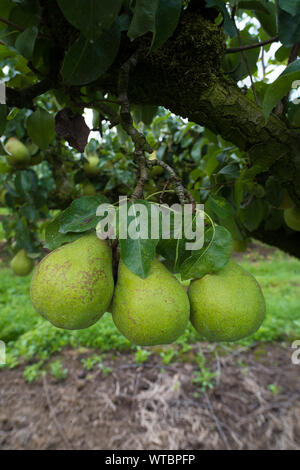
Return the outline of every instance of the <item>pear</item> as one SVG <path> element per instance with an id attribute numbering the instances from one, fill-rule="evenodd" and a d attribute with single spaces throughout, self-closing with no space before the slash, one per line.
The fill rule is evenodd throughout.
<path id="1" fill-rule="evenodd" d="M 155 259 L 152 264 L 148 276 L 144 279 L 131 272 L 121 260 L 119 264 L 118 275 L 118 279 L 113 300 L 112 308 L 112 312 L 114 323 L 124 336 L 134 344 L 146 346 L 172 343 L 183 333 L 187 325 L 189 318 L 190 309 L 188 297 L 184 289 L 178 281 L 159 261 Z"/>
<path id="2" fill-rule="evenodd" d="M 53 251 L 40 262 L 33 276 L 31 284 L 31 299 L 36 311 L 57 327 L 68 329 L 79 329 L 86 328 L 97 322 L 106 311 L 112 299 L 114 284 L 112 272 L 112 258 L 111 249 L 105 241 L 99 239 L 95 233 L 90 233 Z"/>
<path id="3" fill-rule="evenodd" d="M 96 195 L 96 190 L 95 186 L 91 183 L 84 183 L 82 187 L 82 194 L 85 196 L 92 196 Z"/>
<path id="4" fill-rule="evenodd" d="M 285 191 L 284 189 L 283 193 L 283 197 L 280 205 L 279 208 L 283 210 L 293 208 L 295 205 L 293 201 L 290 197 L 286 189 Z"/>
<path id="5" fill-rule="evenodd" d="M 260 326 L 265 316 L 265 301 L 260 287 L 255 278 L 236 263 L 230 260 L 227 265 L 215 274 L 208 274 L 201 278 L 191 282 L 188 292 L 191 308 L 191 321 L 196 330 L 205 338 L 211 341 L 234 341 L 248 336 L 256 331 Z"/>
<path id="6" fill-rule="evenodd" d="M 10 262 L 10 266 L 14 273 L 15 274 L 19 276 L 27 276 L 32 270 L 34 266 L 34 263 L 32 259 L 28 257 L 27 252 L 23 249 L 19 251 L 18 252 Z"/>
<path id="7" fill-rule="evenodd" d="M 288 227 L 295 231 L 300 231 L 300 209 L 296 207 L 294 207 L 284 210 L 284 219 Z"/>
<path id="8" fill-rule="evenodd" d="M 91 155 L 87 157 L 89 161 L 84 163 L 83 168 L 87 176 L 92 177 L 94 177 L 98 175 L 100 171 L 100 169 L 98 166 L 99 161 L 99 157 L 95 154 L 96 155 Z"/>
<path id="9" fill-rule="evenodd" d="M 151 172 L 151 176 L 154 177 L 162 175 L 164 172 L 164 168 L 159 165 L 156 165 L 152 167 Z M 149 160 L 157 160 L 157 157 L 155 149 L 149 156 Z"/>
<path id="10" fill-rule="evenodd" d="M 28 149 L 20 140 L 15 137 L 10 137 L 7 141 L 4 147 L 5 150 L 8 154 L 6 158 L 7 158 L 7 162 L 12 166 L 23 166 L 30 162 L 30 153 Z"/>

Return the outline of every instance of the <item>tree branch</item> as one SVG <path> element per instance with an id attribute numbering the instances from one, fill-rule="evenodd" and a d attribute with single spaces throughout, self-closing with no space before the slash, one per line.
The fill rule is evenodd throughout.
<path id="1" fill-rule="evenodd" d="M 21 89 L 20 90 L 11 88 L 6 88 L 6 96 L 7 100 L 6 102 L 7 106 L 12 107 L 23 108 L 27 108 L 31 109 L 33 106 L 33 99 L 41 95 L 49 90 L 54 87 L 53 81 L 47 78 L 27 88 Z"/>
<path id="2" fill-rule="evenodd" d="M 235 48 L 229 48 L 225 50 L 225 53 L 228 54 L 235 53 L 243 51 L 250 50 L 255 48 L 262 47 L 269 44 L 280 41 L 279 40 L 279 36 L 274 36 L 276 37 L 271 38 L 268 40 L 256 43 L 256 44 L 242 46 Z"/>

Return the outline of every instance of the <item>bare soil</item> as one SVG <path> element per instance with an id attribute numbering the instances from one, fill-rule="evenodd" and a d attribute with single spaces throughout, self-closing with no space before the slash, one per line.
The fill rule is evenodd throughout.
<path id="1" fill-rule="evenodd" d="M 291 361 L 292 350 L 289 345 L 258 345 L 253 348 L 238 348 L 230 350 L 225 354 L 214 346 L 201 344 L 209 368 L 217 371 L 214 388 L 203 393 L 192 381 L 195 371 L 199 370 L 195 361 L 199 346 L 195 347 L 177 362 L 164 367 L 158 355 L 152 355 L 145 364 L 137 364 L 132 353 L 107 354 L 102 363 L 113 371 L 105 375 L 97 366 L 90 372 L 84 368 L 81 359 L 92 355 L 93 351 L 64 350 L 58 357 L 68 369 L 67 379 L 58 381 L 49 372 L 31 384 L 26 384 L 23 377 L 24 365 L 12 370 L 0 369 L 0 449 L 153 449 L 178 450 L 211 449 L 300 449 L 300 365 L 293 365 Z"/>

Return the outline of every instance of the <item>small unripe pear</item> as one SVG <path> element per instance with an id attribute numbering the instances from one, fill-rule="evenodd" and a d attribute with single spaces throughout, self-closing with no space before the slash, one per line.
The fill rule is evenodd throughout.
<path id="1" fill-rule="evenodd" d="M 82 187 L 82 194 L 85 196 L 92 196 L 96 195 L 96 190 L 95 186 L 91 183 L 85 183 Z"/>
<path id="2" fill-rule="evenodd" d="M 284 219 L 288 227 L 295 231 L 300 231 L 300 209 L 296 207 L 294 207 L 284 210 Z"/>
<path id="3" fill-rule="evenodd" d="M 100 169 L 98 166 L 99 161 L 99 157 L 96 155 L 91 155 L 86 158 L 88 158 L 88 162 L 85 162 L 83 166 L 83 168 L 88 177 L 94 177 L 98 175 L 100 171 Z"/>
<path id="4" fill-rule="evenodd" d="M 287 191 L 288 190 L 284 190 L 283 194 L 283 198 L 281 203 L 279 207 L 279 209 L 283 209 L 282 210 L 293 208 L 295 205 L 293 201 L 290 197 Z"/>
<path id="5" fill-rule="evenodd" d="M 30 153 L 28 149 L 20 140 L 15 137 L 10 137 L 7 141 L 4 147 L 5 150 L 8 154 L 7 160 L 9 164 L 14 165 L 27 164 L 30 160 Z"/>
<path id="6" fill-rule="evenodd" d="M 19 276 L 27 276 L 32 270 L 34 266 L 34 263 L 32 259 L 28 257 L 27 252 L 23 249 L 18 252 L 10 262 L 10 266 L 14 273 Z"/>
<path id="7" fill-rule="evenodd" d="M 191 308 L 191 322 L 195 328 L 202 336 L 210 341 L 235 341 L 246 337 L 252 334 L 260 327 L 265 315 L 265 301 L 260 287 L 255 278 L 236 263 L 230 260 L 227 265 L 215 274 L 208 274 L 199 279 L 192 281 L 188 291 Z"/>
<path id="8" fill-rule="evenodd" d="M 155 259 L 152 264 L 148 276 L 144 279 L 131 272 L 121 260 L 119 266 L 117 284 L 115 290 L 112 307 L 113 321 L 122 334 L 133 343 L 139 345 L 155 345 L 172 343 L 183 333 L 187 325 L 189 319 L 190 309 L 188 297 L 184 289 L 178 281 L 159 261 Z"/>
<path id="9" fill-rule="evenodd" d="M 90 233 L 53 251 L 42 260 L 37 267 L 31 282 L 31 300 L 37 312 L 57 327 L 67 329 L 79 329 L 86 328 L 97 322 L 106 311 L 110 304 L 112 298 L 114 286 L 112 271 L 112 254 L 109 245 L 104 241 L 99 239 L 95 233 Z"/>

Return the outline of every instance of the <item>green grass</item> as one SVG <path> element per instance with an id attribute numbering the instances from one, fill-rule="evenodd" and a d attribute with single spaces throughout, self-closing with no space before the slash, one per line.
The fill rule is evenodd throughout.
<path id="1" fill-rule="evenodd" d="M 96 325 L 84 330 L 72 331 L 57 329 L 35 313 L 29 297 L 30 277 L 20 278 L 13 275 L 9 269 L 1 269 L 0 276 L 0 339 L 6 342 L 7 350 L 8 366 L 12 367 L 18 363 L 20 356 L 26 359 L 45 359 L 66 346 L 77 347 L 83 346 L 105 351 L 116 349 L 122 350 L 132 348 L 131 344 L 118 331 L 114 325 L 110 314 L 106 313 Z M 300 261 L 276 251 L 271 259 L 252 262 L 245 257 L 240 264 L 254 275 L 262 287 L 267 302 L 267 315 L 263 325 L 255 334 L 239 343 L 248 345 L 258 341 L 278 341 L 300 337 Z M 201 339 L 190 324 L 183 336 L 177 341 L 184 349 L 188 345 Z"/>

